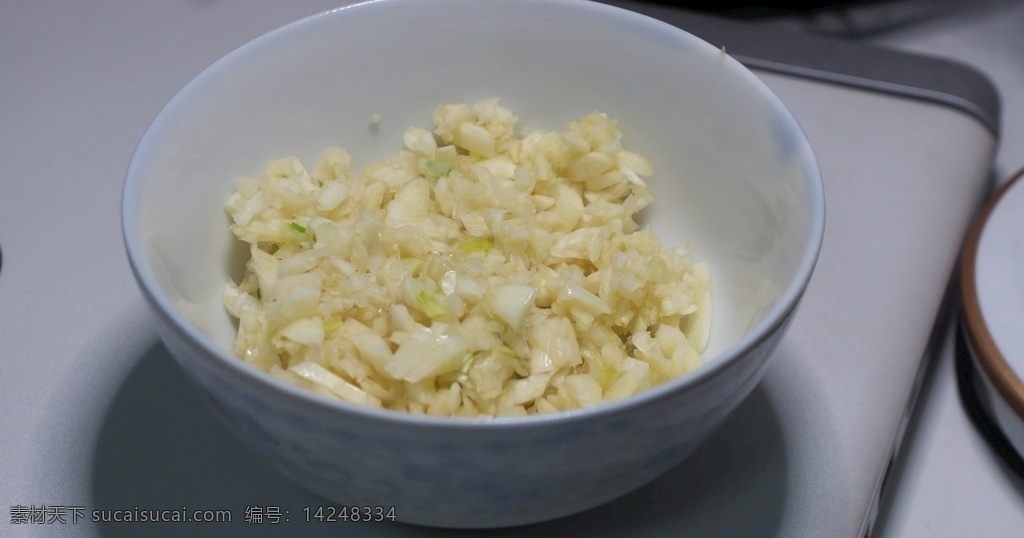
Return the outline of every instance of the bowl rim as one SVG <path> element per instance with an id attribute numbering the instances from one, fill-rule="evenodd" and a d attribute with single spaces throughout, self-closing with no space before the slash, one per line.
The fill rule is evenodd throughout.
<path id="1" fill-rule="evenodd" d="M 825 192 L 819 164 L 803 128 L 788 108 L 768 86 L 747 68 L 718 48 L 683 29 L 646 15 L 608 4 L 586 0 L 513 0 L 519 3 L 554 4 L 589 12 L 602 17 L 617 17 L 664 32 L 671 32 L 691 42 L 704 53 L 725 56 L 726 64 L 772 107 L 792 121 L 796 140 L 807 149 L 805 168 L 807 199 L 807 238 L 793 276 L 770 310 L 736 341 L 693 371 L 629 397 L 574 410 L 518 417 L 457 417 L 418 415 L 383 409 L 376 409 L 325 397 L 289 384 L 240 360 L 231 353 L 217 346 L 179 312 L 160 288 L 146 259 L 140 223 L 139 203 L 142 189 L 139 168 L 161 125 L 168 122 L 181 101 L 218 71 L 251 52 L 302 28 L 359 9 L 390 9 L 392 4 L 418 0 L 365 0 L 306 16 L 264 33 L 233 50 L 202 70 L 183 86 L 158 112 L 140 138 L 127 167 L 121 201 L 122 235 L 130 267 L 143 295 L 157 316 L 181 338 L 208 357 L 205 363 L 227 371 L 233 378 L 319 411 L 415 427 L 460 429 L 486 427 L 534 427 L 613 415 L 661 401 L 680 391 L 708 383 L 735 363 L 738 359 L 776 333 L 794 313 L 814 271 L 822 246 L 825 230 Z"/>
<path id="2" fill-rule="evenodd" d="M 985 315 L 978 290 L 977 267 L 981 240 L 987 230 L 990 219 L 1007 193 L 1014 188 L 1024 188 L 1024 169 L 1021 169 L 996 190 L 981 208 L 966 236 L 960 267 L 960 284 L 961 318 L 971 352 L 981 371 L 1012 411 L 1024 420 L 1024 381 L 1018 375 L 998 345 L 985 320 Z"/>

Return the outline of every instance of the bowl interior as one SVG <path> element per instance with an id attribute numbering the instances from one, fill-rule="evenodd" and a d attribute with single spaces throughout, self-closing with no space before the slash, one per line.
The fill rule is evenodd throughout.
<path id="1" fill-rule="evenodd" d="M 293 153 L 309 164 L 329 144 L 344 147 L 353 155 L 356 167 L 397 151 L 407 126 L 430 127 L 435 105 L 497 97 L 520 118 L 520 126 L 556 130 L 596 109 L 618 119 L 626 146 L 652 160 L 657 175 L 649 183 L 656 198 L 645 217 L 668 245 L 692 242 L 695 257 L 710 262 L 714 288 L 713 330 L 707 357 L 714 359 L 742 347 L 794 303 L 808 277 L 820 243 L 823 213 L 818 171 L 808 143 L 792 116 L 756 77 L 724 53 L 690 35 L 652 19 L 601 4 L 579 1 L 384 0 L 340 9 L 299 21 L 243 46 L 196 77 L 158 115 L 143 138 L 130 165 L 125 190 L 125 231 L 129 255 L 143 284 L 164 310 L 198 337 L 201 333 L 228 356 L 235 329 L 220 300 L 225 281 L 238 275 L 244 252 L 229 233 L 223 205 L 239 175 L 258 175 L 269 160 Z"/>

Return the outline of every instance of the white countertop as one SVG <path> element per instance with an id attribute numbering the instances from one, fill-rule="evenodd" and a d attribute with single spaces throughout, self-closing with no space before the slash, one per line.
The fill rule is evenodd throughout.
<path id="1" fill-rule="evenodd" d="M 336 0 L 305 0 L 300 4 L 270 0 L 249 0 L 246 23 L 224 27 L 215 23 L 230 16 L 237 3 L 185 0 L 156 9 L 147 2 L 122 2 L 117 17 L 108 17 L 111 4 L 38 0 L 30 4 L 0 7 L 0 91 L 4 120 L 0 125 L 0 199 L 45 202 L 46 210 L 71 216 L 72 226 L 62 233 L 34 234 L 34 222 L 47 216 L 6 204 L 14 212 L 0 217 L 0 222 L 21 224 L 0 229 L 3 266 L 0 270 L 0 323 L 4 327 L 35 328 L 40 354 L 27 358 L 0 334 L 0 355 L 8 381 L 17 389 L 0 392 L 0 432 L 20 436 L 0 461 L 0 534 L 8 535 L 8 508 L 15 503 L 49 502 L 76 505 L 96 494 L 58 465 L 29 470 L 12 468 L 11 462 L 29 461 L 26 451 L 38 451 L 30 460 L 73 461 L 75 449 L 112 419 L 104 414 L 112 397 L 142 400 L 146 395 L 116 394 L 127 376 L 167 378 L 180 385 L 180 374 L 166 367 L 166 358 L 149 360 L 155 336 L 126 263 L 119 263 L 113 276 L 102 260 L 124 260 L 118 219 L 121 181 L 127 162 L 148 121 L 185 81 L 228 51 L 286 21 L 335 6 Z M 1008 472 L 964 414 L 957 391 L 951 347 L 947 345 L 928 374 L 921 400 L 890 483 L 875 534 L 886 537 L 1020 536 L 1024 531 L 1024 481 Z M 869 36 L 871 42 L 957 59 L 985 72 L 1002 92 L 1002 137 L 994 172 L 1000 180 L 1024 165 L 1024 31 L 1024 0 L 987 0 L 966 11 L 945 11 L 932 18 Z M 24 305 L 28 293 L 43 302 L 74 294 L 76 308 L 68 317 L 88 316 L 99 330 L 86 336 L 52 314 L 53 308 L 4 309 L 5 303 Z M 191 431 L 179 423 L 194 406 L 159 413 L 150 420 L 166 421 L 165 427 L 153 429 L 166 443 L 170 461 L 195 461 L 201 472 L 216 473 L 202 466 L 201 453 L 175 453 L 174 434 Z M 212 15 L 184 34 L 175 26 L 163 27 L 155 17 L 167 12 Z M 24 256 L 42 249 L 60 251 L 73 267 L 50 267 L 19 263 Z M 132 445 L 111 439 L 101 466 L 120 460 L 138 465 L 135 455 L 116 451 Z M 50 281 L 53 288 L 11 290 L 3 281 Z M 123 407 L 113 418 L 122 426 L 146 423 Z M 53 174 L 81 186 L 81 190 L 54 190 Z M 28 498 L 24 492 L 63 491 L 67 498 Z M 202 55 L 180 56 L 193 40 L 203 40 Z M 30 396 L 42 403 L 37 406 L 14 405 L 15 398 Z M 43 405 L 48 401 L 69 401 L 76 409 Z M 189 503 L 205 502 L 215 509 L 216 498 L 189 499 Z M 134 48 L 151 39 L 160 48 Z M 141 366 L 124 363 L 142 356 Z M 105 53 L 117 49 L 116 63 Z M 226 477 L 247 484 L 245 476 Z M 90 205 L 98 199 L 108 208 Z M 254 490 L 256 497 L 273 492 Z"/>
<path id="2" fill-rule="evenodd" d="M 928 368 L 921 393 L 884 495 L 873 535 L 878 538 L 997 536 L 1024 536 L 1024 479 L 1012 471 L 975 427 L 963 405 L 959 391 L 955 361 L 955 328 L 952 323 L 934 362 Z M 999 186 L 1024 166 L 1024 0 L 983 0 L 972 2 L 905 0 L 848 9 L 847 16 L 799 17 L 757 20 L 761 26 L 797 31 L 821 31 L 847 34 L 847 38 L 915 53 L 946 58 L 970 65 L 985 74 L 1000 92 L 1002 112 L 1000 140 L 993 166 L 994 185 Z"/>
<path id="3" fill-rule="evenodd" d="M 894 484 L 889 493 L 877 531 L 878 537 L 911 537 L 1024 536 L 1024 479 L 1012 473 L 973 426 L 964 410 L 958 393 L 952 342 L 947 341 L 924 386 L 916 415 L 909 428 L 903 455 L 894 471 Z M 1024 2 L 1019 1 L 989 1 L 972 3 L 969 11 L 948 12 L 904 27 L 891 29 L 870 38 L 875 43 L 910 51 L 946 57 L 972 65 L 987 75 L 999 89 L 1002 99 L 1002 132 L 994 169 L 997 181 L 1003 182 L 1024 165 Z"/>

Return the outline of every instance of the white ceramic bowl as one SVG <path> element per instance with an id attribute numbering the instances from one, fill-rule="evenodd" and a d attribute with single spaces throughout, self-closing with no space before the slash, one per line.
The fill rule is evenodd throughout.
<path id="1" fill-rule="evenodd" d="M 676 465 L 701 444 L 758 383 L 812 273 L 824 230 L 824 199 L 819 172 L 808 141 L 787 109 L 755 76 L 723 52 L 681 30 L 645 16 L 585 0 L 382 0 L 334 10 L 287 25 L 234 51 L 193 79 L 165 106 L 142 137 L 128 169 L 123 202 L 123 225 L 128 256 L 142 291 L 155 312 L 162 339 L 229 428 L 283 472 L 311 490 L 344 505 L 394 507 L 399 520 L 431 526 L 490 527 L 526 524 L 582 511 L 633 490 Z M 396 151 L 408 125 L 429 126 L 434 106 L 448 102 L 472 102 L 496 96 L 520 117 L 520 125 L 554 130 L 597 109 L 618 120 L 628 147 L 650 158 L 657 169 L 648 221 L 668 244 L 693 241 L 695 257 L 711 262 L 715 312 L 707 364 L 692 374 L 631 398 L 575 412 L 518 419 L 438 419 L 364 409 L 303 392 L 253 369 L 230 354 L 235 327 L 220 302 L 223 284 L 240 273 L 242 252 L 228 230 L 223 204 L 240 174 L 257 174 L 270 159 L 292 153 L 309 162 L 327 145 L 343 146 L 364 163 Z"/>
<path id="2" fill-rule="evenodd" d="M 993 442 L 1006 445 L 998 447 L 1000 451 L 1016 451 L 1018 461 L 1024 457 L 1024 332 L 1024 283 L 1020 280 L 1024 267 L 1024 185 L 1024 170 L 1021 170 L 1002 186 L 981 209 L 966 238 L 960 267 L 961 319 L 966 346 L 973 366 L 973 388 L 989 422 L 994 424 L 1003 438 Z"/>

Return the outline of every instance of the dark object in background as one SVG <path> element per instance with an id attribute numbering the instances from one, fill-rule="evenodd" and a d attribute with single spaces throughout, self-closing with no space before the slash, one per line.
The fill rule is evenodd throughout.
<path id="1" fill-rule="evenodd" d="M 743 18 L 772 17 L 782 16 L 805 15 L 825 10 L 841 9 L 857 5 L 888 3 L 888 0 L 815 1 L 809 0 L 772 1 L 756 2 L 734 1 L 715 2 L 715 3 L 679 0 L 643 0 L 644 2 L 661 4 L 704 12 Z"/>
<path id="2" fill-rule="evenodd" d="M 787 30 L 849 38 L 861 38 L 897 27 L 904 26 L 942 15 L 954 13 L 969 7 L 972 3 L 961 0 L 842 0 L 829 2 L 805 0 L 788 0 L 752 2 L 729 0 L 712 4 L 690 0 L 595 0 L 622 6 L 642 12 L 649 10 L 683 10 L 747 21 L 777 30 Z"/>

